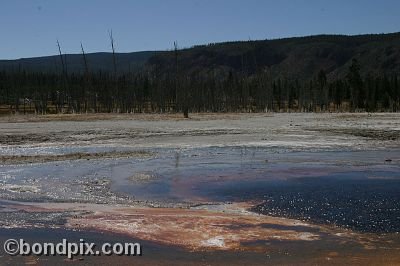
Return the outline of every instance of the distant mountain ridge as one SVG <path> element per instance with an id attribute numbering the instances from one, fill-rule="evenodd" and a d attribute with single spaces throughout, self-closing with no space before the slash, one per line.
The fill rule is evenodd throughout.
<path id="1" fill-rule="evenodd" d="M 13 60 L 0 60 L 0 70 L 16 70 L 20 69 L 28 71 L 45 72 L 56 72 L 62 70 L 61 60 L 59 55 L 55 55 L 53 56 L 49 56 L 28 58 L 24 58 Z M 116 53 L 117 70 L 120 72 L 127 72 L 135 70 L 142 67 L 155 52 L 149 51 L 142 51 L 144 52 L 121 53 Z M 112 53 L 104 52 L 98 52 L 96 53 L 87 53 L 86 56 L 88 63 L 89 71 L 97 72 L 101 71 L 108 72 L 114 70 Z M 83 58 L 82 54 L 66 54 L 67 70 L 70 73 L 81 73 L 85 70 Z"/>
<path id="2" fill-rule="evenodd" d="M 319 35 L 304 37 L 298 37 L 270 40 L 234 42 L 220 43 L 200 46 L 180 51 L 179 56 L 179 68 L 187 72 L 226 71 L 240 72 L 250 75 L 259 71 L 267 71 L 274 77 L 282 77 L 305 80 L 315 77 L 320 70 L 324 70 L 331 79 L 344 77 L 347 73 L 353 58 L 357 59 L 361 67 L 361 73 L 364 77 L 369 73 L 374 75 L 391 74 L 400 74 L 400 33 L 392 33 L 390 34 L 376 34 L 351 36 L 339 35 Z M 165 70 L 173 66 L 174 57 L 172 52 L 164 52 L 150 58 L 149 63 Z"/>
<path id="3" fill-rule="evenodd" d="M 281 76 L 296 79 L 308 79 L 316 76 L 321 69 L 327 73 L 328 78 L 343 77 L 347 72 L 349 66 L 354 58 L 359 61 L 362 75 L 370 74 L 376 75 L 400 73 L 400 33 L 392 33 L 388 34 L 375 34 L 348 36 L 342 35 L 319 35 L 269 40 L 228 42 L 197 46 L 180 50 L 178 54 L 179 69 L 185 74 L 219 72 L 227 73 L 231 71 L 244 73 L 248 76 L 260 71 L 268 71 L 272 76 L 277 77 Z M 151 68 L 161 73 L 174 72 L 174 51 L 144 51 L 146 52 L 122 53 L 116 53 L 117 68 L 118 72 L 124 72 L 140 70 Z M 27 58 L 15 60 L 0 60 L 0 69 L 21 69 L 33 71 L 61 71 L 61 64 L 59 56 L 52 56 L 33 58 Z M 87 55 L 90 71 L 113 71 L 112 53 L 91 53 Z M 84 70 L 82 55 L 78 54 L 67 55 L 68 72 L 80 72 Z"/>

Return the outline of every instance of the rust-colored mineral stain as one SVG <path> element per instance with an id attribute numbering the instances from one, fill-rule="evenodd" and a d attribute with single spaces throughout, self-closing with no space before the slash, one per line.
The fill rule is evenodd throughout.
<path id="1" fill-rule="evenodd" d="M 289 255 L 295 257 L 299 264 L 344 264 L 364 265 L 368 263 L 377 264 L 398 264 L 400 258 L 398 254 L 399 240 L 398 236 L 392 235 L 379 236 L 371 234 L 359 233 L 334 227 L 308 224 L 297 220 L 261 215 L 246 211 L 256 202 L 245 202 L 241 203 L 206 205 L 190 208 L 154 208 L 143 206 L 122 206 L 91 204 L 63 203 L 20 203 L 10 204 L 18 211 L 39 212 L 66 211 L 71 213 L 66 226 L 72 229 L 101 231 L 126 235 L 138 240 L 148 241 L 171 247 L 178 247 L 190 252 L 203 252 L 212 251 L 233 252 L 240 251 L 271 255 L 280 263 L 285 262 Z M 232 265 L 238 264 L 232 260 Z"/>
<path id="2" fill-rule="evenodd" d="M 242 249 L 247 249 L 241 244 L 244 242 L 276 240 L 291 240 L 312 241 L 320 238 L 319 234 L 291 229 L 284 230 L 278 229 L 273 229 L 274 225 L 296 226 L 296 221 L 268 217 L 247 213 L 218 212 L 203 210 L 173 209 L 167 208 L 154 209 L 148 208 L 129 208 L 127 209 L 118 209 L 110 211 L 104 211 L 78 218 L 74 218 L 69 221 L 69 226 L 89 229 L 94 229 L 126 234 L 140 239 L 157 242 L 168 245 L 173 245 L 192 250 L 213 249 L 223 250 Z"/>

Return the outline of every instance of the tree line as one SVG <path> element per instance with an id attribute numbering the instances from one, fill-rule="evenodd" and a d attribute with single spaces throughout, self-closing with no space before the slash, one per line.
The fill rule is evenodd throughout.
<path id="1" fill-rule="evenodd" d="M 317 76 L 307 81 L 292 79 L 288 77 L 275 78 L 265 69 L 250 75 L 239 71 L 225 71 L 211 69 L 206 73 L 202 72 L 187 74 L 178 67 L 178 51 L 175 46 L 176 66 L 166 73 L 160 73 L 157 66 L 130 73 L 104 72 L 91 73 L 87 66 L 85 73 L 67 73 L 64 64 L 62 73 L 42 73 L 22 70 L 0 71 L 0 109 L 2 113 L 35 113 L 39 114 L 58 113 L 89 113 L 106 112 L 110 113 L 181 112 L 187 116 L 188 112 L 290 112 L 369 111 L 387 111 L 398 112 L 400 105 L 400 83 L 397 75 L 361 76 L 359 63 L 354 59 L 345 78 L 328 79 L 324 70 L 320 71 Z M 84 52 L 82 48 L 85 65 L 87 65 Z"/>

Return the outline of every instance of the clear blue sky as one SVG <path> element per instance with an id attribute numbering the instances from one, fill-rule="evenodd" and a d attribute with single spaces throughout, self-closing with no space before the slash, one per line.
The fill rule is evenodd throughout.
<path id="1" fill-rule="evenodd" d="M 126 52 L 146 50 L 163 50 L 171 48 L 175 39 L 181 47 L 188 47 L 193 45 L 232 40 L 266 39 L 327 33 L 343 34 L 383 33 L 400 31 L 400 1 L 396 0 L 264 0 L 146 0 L 140 1 L 106 0 L 0 0 L 0 59 L 7 59 L 57 54 L 56 40 L 59 39 L 64 53 L 79 53 L 81 40 L 87 52 L 110 51 L 108 30 L 113 29 L 117 52 Z"/>

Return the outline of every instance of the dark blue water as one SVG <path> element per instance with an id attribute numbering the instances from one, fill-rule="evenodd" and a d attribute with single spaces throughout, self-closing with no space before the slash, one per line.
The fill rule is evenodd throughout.
<path id="1" fill-rule="evenodd" d="M 317 223 L 331 224 L 360 231 L 385 233 L 400 232 L 400 178 L 399 151 L 376 151 L 286 152 L 279 152 L 258 148 L 218 148 L 170 152 L 156 159 L 147 161 L 137 167 L 139 171 L 155 173 L 157 178 L 145 184 L 132 184 L 125 180 L 114 183 L 116 189 L 143 199 L 156 199 L 175 202 L 199 200 L 216 202 L 239 201 L 257 201 L 262 203 L 252 209 L 257 212 L 269 215 L 293 218 L 310 221 Z M 389 157 L 392 161 L 388 162 Z"/>

